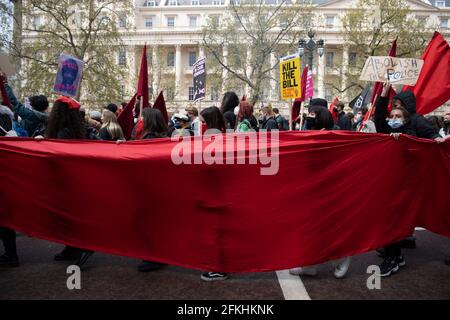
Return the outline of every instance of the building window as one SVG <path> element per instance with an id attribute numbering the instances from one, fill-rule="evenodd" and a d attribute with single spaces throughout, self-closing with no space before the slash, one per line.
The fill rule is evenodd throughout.
<path id="1" fill-rule="evenodd" d="M 441 28 L 449 28 L 449 24 L 448 23 L 449 19 L 447 18 L 441 18 L 441 22 L 440 24 Z"/>
<path id="2" fill-rule="evenodd" d="M 39 16 L 35 16 L 33 20 L 33 25 L 35 29 L 36 30 L 40 29 L 41 25 L 41 17 Z"/>
<path id="3" fill-rule="evenodd" d="M 175 53 L 173 52 L 169 52 L 167 56 L 167 66 L 170 67 L 174 67 L 175 65 Z"/>
<path id="4" fill-rule="evenodd" d="M 219 92 L 217 88 L 213 87 L 211 89 L 211 101 L 218 101 L 219 99 Z"/>
<path id="5" fill-rule="evenodd" d="M 356 67 L 357 61 L 357 56 L 356 52 L 350 52 L 349 55 L 349 66 L 352 67 Z"/>
<path id="6" fill-rule="evenodd" d="M 177 6 L 178 5 L 177 0 L 169 0 L 168 2 L 168 6 Z"/>
<path id="7" fill-rule="evenodd" d="M 332 67 L 330 68 L 334 67 L 334 52 L 327 52 L 326 55 L 326 67 Z"/>
<path id="8" fill-rule="evenodd" d="M 175 17 L 167 17 L 167 26 L 170 27 L 174 27 L 175 25 Z"/>
<path id="9" fill-rule="evenodd" d="M 333 92 L 331 88 L 327 87 L 326 89 L 325 87 L 325 99 L 328 101 L 332 101 L 333 97 L 331 96 L 333 96 Z"/>
<path id="10" fill-rule="evenodd" d="M 335 16 L 326 16 L 326 27 L 334 27 L 335 23 Z"/>
<path id="11" fill-rule="evenodd" d="M 195 63 L 197 60 L 197 53 L 195 52 L 189 52 L 189 66 L 192 67 Z"/>
<path id="12" fill-rule="evenodd" d="M 223 5 L 222 0 L 213 0 L 212 3 L 212 5 L 222 5 L 222 3 Z"/>
<path id="13" fill-rule="evenodd" d="M 194 87 L 189 87 L 189 92 L 188 97 L 189 101 L 193 101 L 194 99 Z"/>
<path id="14" fill-rule="evenodd" d="M 198 0 L 191 0 L 191 5 L 194 6 L 199 6 L 200 5 L 200 1 Z"/>
<path id="15" fill-rule="evenodd" d="M 146 7 L 156 7 L 157 5 L 156 1 L 152 0 L 145 0 L 143 6 Z"/>
<path id="16" fill-rule="evenodd" d="M 119 28 L 126 28 L 127 24 L 127 20 L 125 14 L 124 16 L 123 14 L 119 16 Z"/>
<path id="17" fill-rule="evenodd" d="M 153 26 L 153 18 L 145 18 L 145 27 L 148 28 L 152 28 Z"/>
<path id="18" fill-rule="evenodd" d="M 126 64 L 126 49 L 122 48 L 120 50 L 119 48 L 118 55 L 118 65 L 121 66 L 126 66 L 127 62 Z"/>
<path id="19" fill-rule="evenodd" d="M 445 1 L 436 1 L 436 7 L 445 7 Z"/>
<path id="20" fill-rule="evenodd" d="M 197 27 L 197 16 L 190 16 L 189 19 L 189 26 L 192 27 Z"/>

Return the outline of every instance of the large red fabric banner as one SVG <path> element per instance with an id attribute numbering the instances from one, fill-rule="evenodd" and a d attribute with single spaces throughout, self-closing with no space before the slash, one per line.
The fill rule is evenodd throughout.
<path id="1" fill-rule="evenodd" d="M 12 228 L 32 236 L 91 250 L 161 262 L 197 269 L 230 272 L 247 272 L 277 270 L 303 265 L 310 265 L 341 257 L 363 253 L 409 236 L 417 225 L 450 238 L 450 141 L 439 145 L 432 141 L 403 136 L 397 141 L 388 135 L 340 132 L 306 132 L 281 132 L 278 139 L 272 135 L 271 148 L 279 142 L 279 167 L 275 175 L 261 175 L 261 168 L 268 164 L 236 164 L 251 157 L 236 153 L 222 162 L 235 164 L 203 164 L 181 164 L 171 158 L 180 144 L 169 139 L 130 142 L 122 144 L 99 141 L 73 141 L 0 138 L 0 225 Z M 238 139 L 239 133 L 222 136 L 228 144 Z M 207 154 L 212 143 L 204 141 L 202 148 Z M 201 160 L 201 152 L 191 152 L 196 160 Z M 192 144 L 201 143 L 201 137 L 193 137 Z M 247 149 L 255 151 L 256 144 L 247 144 Z M 258 156 L 264 155 L 264 148 L 259 147 Z"/>

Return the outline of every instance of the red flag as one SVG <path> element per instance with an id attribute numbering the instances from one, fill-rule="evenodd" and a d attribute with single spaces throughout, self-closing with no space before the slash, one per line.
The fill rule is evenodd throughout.
<path id="1" fill-rule="evenodd" d="M 381 95 L 383 87 L 383 83 L 381 82 L 376 82 L 373 89 L 372 96 L 370 101 L 373 106 L 375 103 L 375 97 L 379 97 Z M 391 57 L 396 57 L 397 41 L 397 37 L 393 42 L 392 44 L 388 55 Z"/>
<path id="2" fill-rule="evenodd" d="M 405 86 L 402 91 L 411 90 L 414 94 L 416 98 L 416 109 L 418 114 L 426 114 L 434 110 L 442 105 L 450 99 L 450 49 L 449 45 L 439 32 L 435 32 L 431 40 L 421 58 L 421 59 L 425 61 L 417 82 L 414 86 Z"/>
<path id="3" fill-rule="evenodd" d="M 291 117 L 293 123 L 294 122 L 298 120 L 302 102 L 306 101 L 305 100 L 306 86 L 308 70 L 308 66 L 305 66 L 302 72 L 301 79 L 301 95 L 300 97 L 295 99 L 292 108 L 291 113 L 292 113 Z"/>
<path id="4" fill-rule="evenodd" d="M 246 95 L 243 95 L 242 99 L 240 100 L 242 101 L 246 101 L 247 99 Z"/>
<path id="5" fill-rule="evenodd" d="M 124 109 L 122 111 L 117 118 L 118 122 L 120 125 L 122 129 L 124 136 L 126 140 L 130 140 L 131 139 L 132 131 L 134 127 L 134 120 L 133 111 L 135 106 L 136 100 L 136 94 L 135 94 Z"/>
<path id="6" fill-rule="evenodd" d="M 4 76 L 2 75 L 0 75 L 0 88 L 2 100 L 4 105 L 8 107 L 12 110 L 12 105 L 7 94 L 7 92 L 5 86 L 6 80 Z"/>
<path id="7" fill-rule="evenodd" d="M 143 108 L 149 107 L 149 87 L 148 74 L 147 53 L 147 48 L 145 44 L 141 60 L 141 63 L 139 76 L 137 93 L 137 97 L 140 98 L 142 97 L 143 101 Z"/>
<path id="8" fill-rule="evenodd" d="M 329 111 L 330 111 L 332 116 L 335 123 L 337 122 L 338 116 L 334 110 L 334 107 L 339 101 L 338 97 L 335 97 L 335 98 L 331 104 L 330 103 Z"/>
<path id="9" fill-rule="evenodd" d="M 154 103 L 153 108 L 160 110 L 164 118 L 166 125 L 168 124 L 169 119 L 166 107 L 165 99 L 164 98 L 163 91 L 161 91 L 158 96 Z"/>
<path id="10" fill-rule="evenodd" d="M 142 119 L 139 119 L 137 123 L 135 138 L 135 140 L 140 140 L 141 138 L 142 133 L 143 129 L 144 123 Z"/>

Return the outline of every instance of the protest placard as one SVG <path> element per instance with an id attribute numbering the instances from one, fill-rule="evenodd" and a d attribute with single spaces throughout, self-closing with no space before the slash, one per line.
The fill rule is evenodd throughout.
<path id="1" fill-rule="evenodd" d="M 422 59 L 404 58 L 397 58 L 386 56 L 370 56 L 366 61 L 359 80 L 365 81 L 380 82 L 386 82 L 388 81 L 394 84 L 414 85 L 417 81 L 424 63 Z"/>
<path id="2" fill-rule="evenodd" d="M 84 68 L 84 62 L 74 57 L 67 55 L 61 54 L 59 58 L 59 64 L 57 73 L 53 89 L 54 92 L 63 95 L 72 97 L 76 97 L 78 93 L 81 80 L 82 73 Z"/>
<path id="3" fill-rule="evenodd" d="M 193 74 L 194 96 L 194 101 L 197 101 L 205 98 L 206 92 L 205 84 L 206 80 L 206 68 L 205 63 L 206 59 L 204 57 L 199 59 L 194 63 L 193 68 Z"/>
<path id="4" fill-rule="evenodd" d="M 304 90 L 301 87 L 300 62 L 300 58 L 298 54 L 294 54 L 296 55 L 287 56 L 280 59 L 280 85 L 281 99 L 284 100 L 299 98 L 301 95 L 301 90 Z"/>

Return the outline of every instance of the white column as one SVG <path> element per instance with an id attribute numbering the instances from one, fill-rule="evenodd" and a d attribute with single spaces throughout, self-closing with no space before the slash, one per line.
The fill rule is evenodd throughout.
<path id="1" fill-rule="evenodd" d="M 175 61 L 176 59 L 175 76 L 175 91 L 176 95 L 175 96 L 175 100 L 181 100 L 182 94 L 181 90 L 182 90 L 181 86 L 182 72 L 181 50 L 181 45 L 179 44 L 177 45 L 176 46 L 176 54 Z"/>
<path id="2" fill-rule="evenodd" d="M 228 70 L 225 68 L 223 68 L 222 71 L 222 93 L 223 95 L 226 91 L 226 83 L 228 80 Z M 228 65 L 228 48 L 225 44 L 225 46 L 223 46 L 223 61 L 224 65 Z"/>
<path id="3" fill-rule="evenodd" d="M 324 84 L 325 72 L 325 52 L 322 56 L 321 58 L 319 55 L 318 62 L 318 85 L 317 89 L 318 87 L 317 93 L 318 91 L 318 98 L 325 98 L 325 88 Z"/>
<path id="4" fill-rule="evenodd" d="M 349 49 L 348 46 L 344 46 L 343 48 L 342 59 L 342 66 L 341 85 L 341 90 L 343 90 L 347 87 L 348 83 L 348 79 L 347 75 L 348 71 L 349 53 Z M 343 92 L 341 99 L 345 102 L 348 102 L 348 99 L 347 92 Z"/>
<path id="5" fill-rule="evenodd" d="M 137 82 L 137 76 L 136 55 L 136 47 L 134 46 L 128 46 L 126 50 L 127 54 L 127 61 L 129 73 L 128 75 L 128 79 L 124 79 L 126 84 L 125 88 L 129 93 L 134 94 L 134 91 L 136 91 Z M 125 94 L 126 96 L 126 91 Z"/>
<path id="6" fill-rule="evenodd" d="M 272 72 L 271 75 L 273 79 L 270 80 L 270 100 L 275 101 L 279 100 L 278 99 L 278 92 L 279 88 L 278 88 L 276 79 L 277 77 L 277 68 L 275 67 Z M 275 54 L 272 52 L 270 56 L 270 65 L 271 67 L 275 66 L 277 62 L 277 58 Z"/>
<path id="7" fill-rule="evenodd" d="M 203 46 L 201 44 L 199 47 L 199 58 L 205 57 L 205 51 Z"/>
<path id="8" fill-rule="evenodd" d="M 160 68 L 158 58 L 158 46 L 154 45 L 152 49 L 152 74 L 153 80 L 152 85 L 153 89 L 153 93 L 155 96 L 158 95 L 159 88 L 158 84 L 160 83 L 160 78 L 159 80 L 160 74 Z"/>
<path id="9" fill-rule="evenodd" d="M 252 72 L 251 57 L 251 47 L 249 47 L 247 48 L 246 65 L 246 70 L 247 76 L 249 79 Z M 246 85 L 246 94 L 249 99 L 251 95 L 251 89 L 249 85 Z"/>

